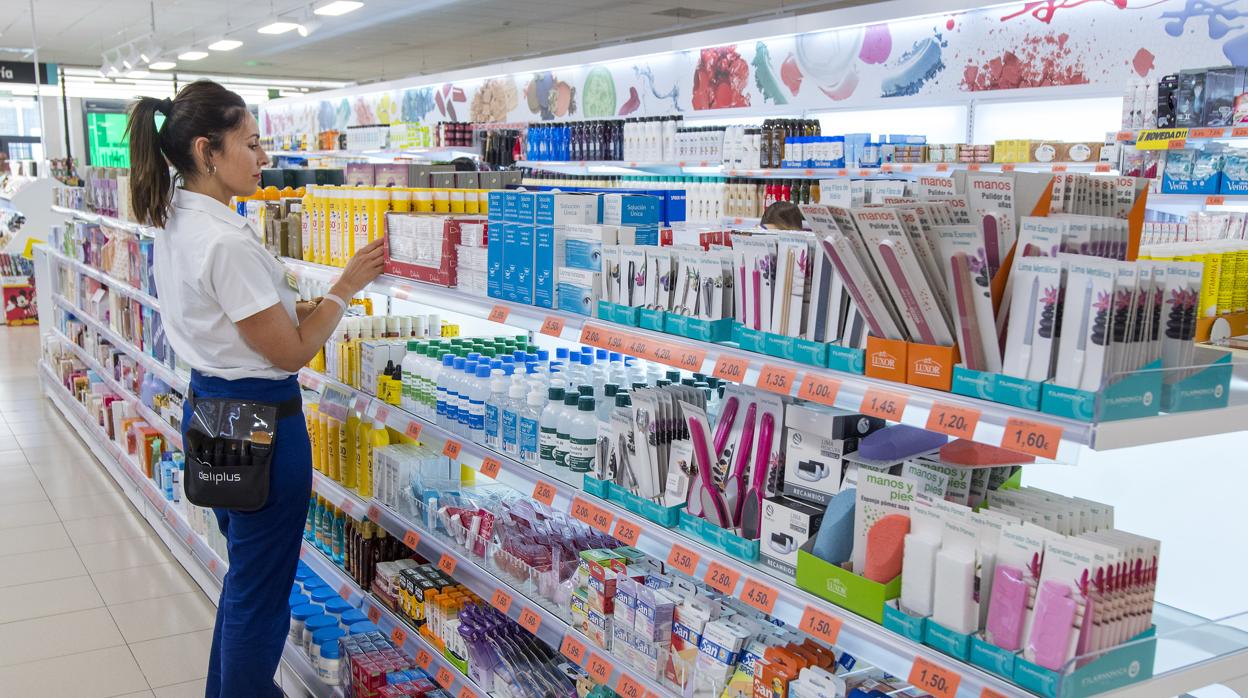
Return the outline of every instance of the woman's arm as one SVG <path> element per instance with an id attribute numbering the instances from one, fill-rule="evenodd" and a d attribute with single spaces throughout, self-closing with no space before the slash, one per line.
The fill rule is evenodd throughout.
<path id="1" fill-rule="evenodd" d="M 310 361 L 329 339 L 343 314 L 343 309 L 331 299 L 319 304 L 296 325 L 280 304 L 276 304 L 235 323 L 245 342 L 281 370 L 295 372 Z M 383 262 L 382 240 L 378 240 L 359 250 L 348 263 L 341 276 L 330 290 L 331 294 L 347 302 L 381 273 Z"/>
<path id="2" fill-rule="evenodd" d="M 319 297 L 309 301 L 298 301 L 296 304 L 296 317 L 301 325 L 308 315 L 314 310 L 323 299 Z"/>

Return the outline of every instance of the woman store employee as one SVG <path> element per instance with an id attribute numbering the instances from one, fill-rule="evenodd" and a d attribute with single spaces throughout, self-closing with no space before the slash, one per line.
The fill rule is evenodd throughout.
<path id="1" fill-rule="evenodd" d="M 185 443 L 194 400 L 229 405 L 247 401 L 277 405 L 266 498 L 261 495 L 256 508 L 213 508 L 228 545 L 228 568 L 218 606 L 205 693 L 210 698 L 283 695 L 273 681 L 289 628 L 288 600 L 298 561 L 312 480 L 310 442 L 299 406 L 300 390 L 294 374 L 319 351 L 341 319 L 348 302 L 381 272 L 383 260 L 380 240 L 358 251 L 324 299 L 300 304 L 293 276 L 263 247 L 254 228 L 229 205 L 231 197 L 253 194 L 269 158 L 260 146 L 257 124 L 241 97 L 213 82 L 200 80 L 184 87 L 174 99 L 140 98 L 130 109 L 130 204 L 139 222 L 159 228 L 154 244 L 154 275 L 167 337 L 176 354 L 193 369 L 182 423 Z"/>

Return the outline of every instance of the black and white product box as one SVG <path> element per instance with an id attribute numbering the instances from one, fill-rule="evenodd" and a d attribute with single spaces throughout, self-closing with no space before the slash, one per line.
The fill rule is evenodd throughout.
<path id="1" fill-rule="evenodd" d="M 782 495 L 764 500 L 760 533 L 760 552 L 764 565 L 790 576 L 796 576 L 797 550 L 816 534 L 823 518 L 825 508 Z"/>
<path id="2" fill-rule="evenodd" d="M 885 422 L 880 419 L 838 409 L 791 405 L 786 408 L 784 493 L 816 504 L 825 505 L 839 491 L 844 467 L 843 456 L 856 451 L 858 439 L 884 426 Z"/>

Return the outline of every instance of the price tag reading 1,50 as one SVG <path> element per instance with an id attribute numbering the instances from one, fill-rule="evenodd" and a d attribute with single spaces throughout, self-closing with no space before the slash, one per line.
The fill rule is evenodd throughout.
<path id="1" fill-rule="evenodd" d="M 713 376 L 722 380 L 727 380 L 739 383 L 743 383 L 749 364 L 748 359 L 738 358 L 725 355 L 718 358 L 713 370 Z"/>
<path id="2" fill-rule="evenodd" d="M 491 596 L 491 605 L 504 614 L 508 613 L 513 599 L 511 595 L 501 589 L 496 589 Z"/>
<path id="3" fill-rule="evenodd" d="M 415 530 L 408 530 L 405 534 L 403 540 L 404 545 L 413 551 L 417 549 L 420 541 L 420 536 Z"/>
<path id="4" fill-rule="evenodd" d="M 458 561 L 452 556 L 444 552 L 440 557 L 437 568 L 449 576 L 453 576 Z"/>
<path id="5" fill-rule="evenodd" d="M 542 617 L 531 609 L 525 607 L 520 615 L 518 621 L 521 626 L 530 633 L 536 635 L 542 623 Z"/>
<path id="6" fill-rule="evenodd" d="M 881 418 L 889 421 L 900 422 L 907 402 L 907 396 L 873 388 L 866 392 L 859 410 L 864 414 Z"/>
<path id="7" fill-rule="evenodd" d="M 842 624 L 841 620 L 823 612 L 812 606 L 807 606 L 799 624 L 799 629 L 808 634 L 831 645 L 835 644 Z"/>
<path id="8" fill-rule="evenodd" d="M 506 306 L 498 305 L 494 305 L 487 316 L 487 320 L 498 323 L 505 323 L 508 317 L 510 310 Z"/>
<path id="9" fill-rule="evenodd" d="M 444 688 L 448 688 L 454 683 L 454 675 L 446 666 L 439 668 L 435 676 L 437 683 Z"/>
<path id="10" fill-rule="evenodd" d="M 955 698 L 962 677 L 958 673 L 935 664 L 921 657 L 916 657 L 907 681 L 919 689 L 927 692 L 938 698 Z"/>

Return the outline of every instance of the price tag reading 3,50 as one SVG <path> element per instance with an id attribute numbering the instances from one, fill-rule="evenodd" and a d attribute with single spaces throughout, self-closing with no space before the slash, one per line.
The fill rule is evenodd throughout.
<path id="1" fill-rule="evenodd" d="M 687 576 L 692 576 L 696 570 L 700 557 L 698 553 L 692 551 L 678 544 L 674 544 L 670 552 L 666 563 Z"/>

